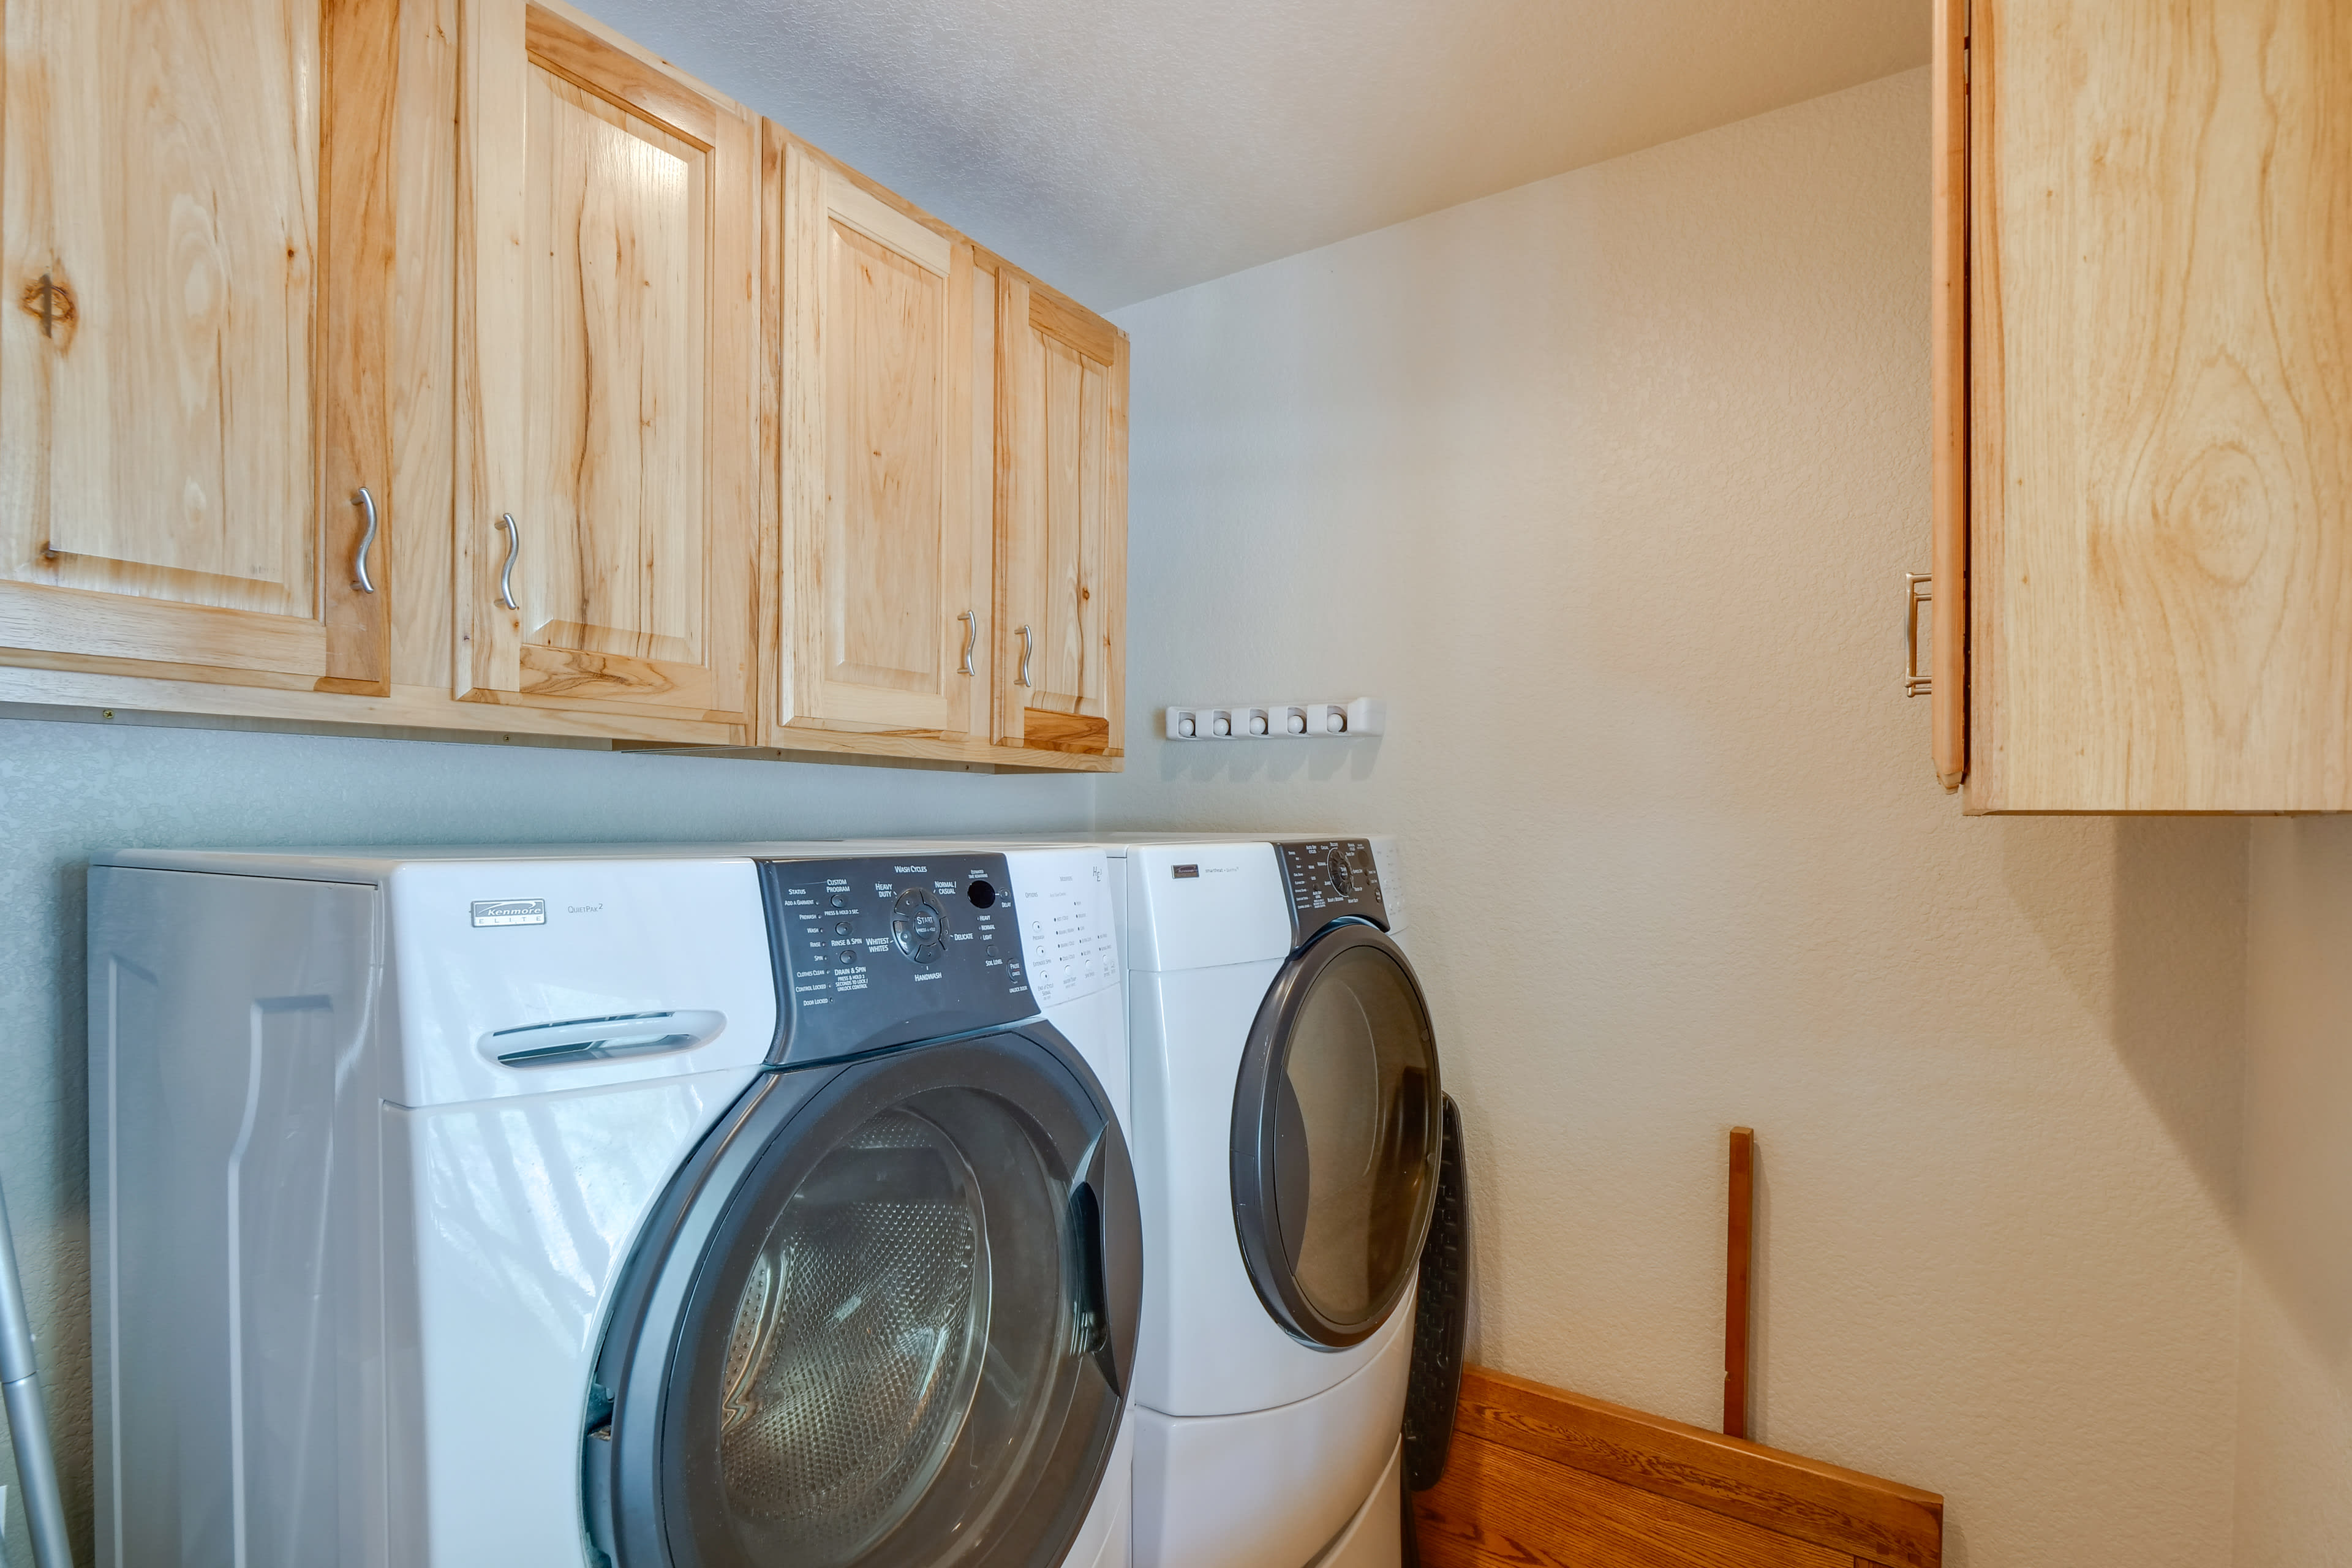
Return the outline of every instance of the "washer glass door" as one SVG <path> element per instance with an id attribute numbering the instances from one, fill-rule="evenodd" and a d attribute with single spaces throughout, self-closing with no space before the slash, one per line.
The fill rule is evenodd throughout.
<path id="1" fill-rule="evenodd" d="M 669 1256 L 646 1268 L 674 1278 L 674 1311 L 652 1289 L 613 1370 L 615 1404 L 610 1434 L 589 1438 L 591 1532 L 613 1538 L 620 1562 L 716 1567 L 995 1564 L 1057 1568 L 1099 1483 L 1118 1416 L 1134 1311 L 1124 1287 L 1137 1248 L 1131 1178 L 1117 1130 L 1082 1065 L 1017 1036 L 913 1048 L 845 1069 L 806 1100 L 772 1115 L 738 1111 L 731 1144 L 764 1143 L 727 1192 L 722 1159 L 700 1181 L 708 1226 L 695 1226 L 689 1201 Z M 611 1520 L 602 1532 L 593 1515 L 599 1443 L 614 1448 Z"/>
<path id="2" fill-rule="evenodd" d="M 1349 921 L 1329 926 L 1293 956 L 1270 988 L 1252 1031 L 1237 1086 L 1233 1132 L 1233 1179 L 1237 1230 L 1252 1279 L 1269 1310 L 1294 1335 L 1335 1349 L 1359 1342 L 1381 1328 L 1412 1281 L 1434 1198 L 1441 1141 L 1438 1064 L 1431 1017 L 1411 966 L 1390 938 L 1370 924 Z"/>

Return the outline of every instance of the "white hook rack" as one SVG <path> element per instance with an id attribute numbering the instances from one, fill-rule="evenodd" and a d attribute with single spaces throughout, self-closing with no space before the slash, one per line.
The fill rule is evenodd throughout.
<path id="1" fill-rule="evenodd" d="M 1377 698 L 1172 707 L 1165 709 L 1165 734 L 1171 741 L 1281 740 L 1347 739 L 1385 733 L 1385 701 Z"/>

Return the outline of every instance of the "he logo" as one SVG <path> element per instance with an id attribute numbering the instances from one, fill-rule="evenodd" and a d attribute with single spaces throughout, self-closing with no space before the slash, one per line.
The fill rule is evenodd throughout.
<path id="1" fill-rule="evenodd" d="M 471 923 L 476 927 L 497 927 L 546 924 L 546 901 L 542 899 L 474 901 L 471 905 Z"/>

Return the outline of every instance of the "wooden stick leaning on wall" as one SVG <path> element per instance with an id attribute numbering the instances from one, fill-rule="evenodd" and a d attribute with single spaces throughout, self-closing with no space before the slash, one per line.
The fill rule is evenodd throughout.
<path id="1" fill-rule="evenodd" d="M 1750 1405 L 1749 1396 L 1750 1319 L 1752 1297 L 1754 1133 L 1750 1128 L 1736 1127 L 1730 1132 L 1729 1161 L 1723 1431 L 1727 1436 L 1744 1438 L 1748 1435 Z"/>
<path id="2" fill-rule="evenodd" d="M 1465 1367 L 1447 1464 L 1433 1487 L 1411 1497 L 1417 1560 L 1428 1568 L 1941 1568 L 1942 1497 L 1748 1441 L 1755 1158 L 1754 1131 L 1736 1127 L 1729 1141 L 1725 1407 L 1727 1436 L 1475 1366 Z"/>

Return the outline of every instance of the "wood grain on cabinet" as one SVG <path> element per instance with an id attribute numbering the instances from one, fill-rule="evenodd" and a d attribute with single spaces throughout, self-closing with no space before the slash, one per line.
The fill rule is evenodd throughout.
<path id="1" fill-rule="evenodd" d="M 577 707 L 745 725 L 752 673 L 751 566 L 755 544 L 757 122 L 746 111 L 652 60 L 563 7 L 516 0 L 468 0 L 460 146 L 456 684 L 461 698 L 509 705 Z"/>
<path id="2" fill-rule="evenodd" d="M 279 688 L 230 679 L 239 673 L 184 665 L 161 667 L 158 677 L 129 677 L 113 667 L 96 672 L 48 661 L 38 667 L 16 665 L 16 654 L 0 649 L 0 705 L 37 705 L 55 710 L 60 719 L 218 721 L 222 729 L 264 728 L 297 733 L 367 733 L 520 742 L 534 737 L 726 749 L 741 744 L 738 726 L 644 716 L 595 706 L 517 708 L 455 700 L 446 688 L 394 684 L 383 697 L 355 693 L 329 701 L 309 687 Z"/>
<path id="3" fill-rule="evenodd" d="M 1931 321 L 1932 383 L 1932 550 L 1931 753 L 1937 779 L 1948 790 L 1958 788 L 1967 768 L 1968 489 L 1969 446 L 1967 377 L 1969 305 L 1968 146 L 1969 20 L 1970 0 L 1935 0 L 1931 104 L 1931 139 L 1933 167 Z"/>
<path id="4" fill-rule="evenodd" d="M 2331 0 L 2263 0 L 2200 8 L 2148 0 L 1974 0 L 1970 56 L 1970 706 L 1967 804 L 1977 811 L 2273 811 L 2352 808 L 2352 26 Z"/>
<path id="5" fill-rule="evenodd" d="M 459 0 L 402 0 L 394 141 L 398 155 L 391 195 L 399 213 L 400 235 L 394 252 L 387 413 L 396 512 L 398 577 L 390 608 L 393 684 L 436 689 L 447 700 L 454 691 L 454 501 L 457 476 L 453 408 L 457 322 L 457 225 Z"/>
<path id="6" fill-rule="evenodd" d="M 1128 342 L 1124 333 L 1013 268 L 1000 267 L 997 292 L 996 554 L 998 572 L 994 734 L 1001 747 L 1118 756 L 1123 754 L 1123 672 L 1126 528 Z"/>
<path id="7" fill-rule="evenodd" d="M 960 672 L 969 664 L 962 731 L 975 744 L 993 742 L 995 637 L 993 617 L 998 609 L 995 511 L 996 482 L 997 331 L 996 301 L 1001 262 L 974 247 L 971 305 L 971 415 L 968 460 L 971 550 L 966 597 L 973 619 L 965 626 Z"/>
<path id="8" fill-rule="evenodd" d="M 398 0 L 233 0 L 162 6 L 124 0 L 12 0 L 5 14 L 5 239 L 10 297 L 0 325 L 0 640 L 19 653 L 110 662 L 125 673 L 200 664 L 233 681 L 305 684 L 327 691 L 381 690 L 388 676 L 389 570 L 371 595 L 353 587 L 353 554 L 364 529 L 351 492 L 367 484 L 383 517 L 371 567 L 393 556 L 389 461 L 373 412 L 387 376 L 390 253 L 396 214 L 381 194 L 394 166 Z"/>
<path id="9" fill-rule="evenodd" d="M 1451 1452 L 1441 1482 L 1415 1499 L 1423 1558 L 1433 1568 L 1486 1568 L 1486 1564 L 1577 1564 L 1597 1561 L 1673 1568 L 1936 1568 L 1941 1562 L 1943 1499 L 1929 1492 L 1483 1368 L 1465 1367 Z"/>
<path id="10" fill-rule="evenodd" d="M 972 265 L 971 247 L 805 144 L 785 137 L 770 220 L 782 324 L 778 343 L 781 569 L 777 590 L 780 656 L 769 743 L 792 746 L 800 730 L 844 730 L 946 738 L 969 732 L 976 677 L 962 668 L 969 615 L 987 612 L 971 595 L 976 523 L 971 497 Z"/>

